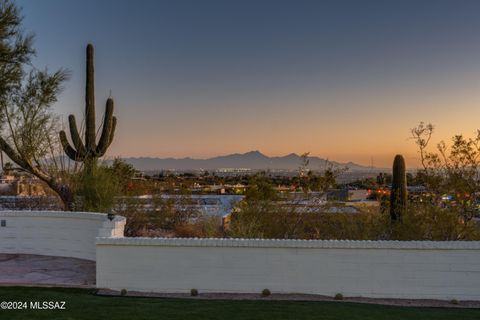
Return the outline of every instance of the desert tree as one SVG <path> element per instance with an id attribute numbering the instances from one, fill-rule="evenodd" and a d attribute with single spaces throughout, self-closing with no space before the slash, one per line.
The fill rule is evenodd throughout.
<path id="1" fill-rule="evenodd" d="M 433 193 L 433 201 L 440 205 L 442 195 L 446 194 L 454 196 L 454 201 L 449 203 L 441 203 L 445 206 L 454 206 L 462 218 L 467 221 L 471 219 L 475 216 L 480 193 L 480 130 L 477 131 L 474 137 L 468 138 L 461 135 L 455 135 L 452 139 L 451 145 L 447 145 L 443 140 L 436 145 L 436 150 L 432 151 L 428 149 L 434 130 L 434 125 L 422 123 L 411 130 L 412 137 L 417 145 L 420 153 L 421 168 L 417 173 L 417 179 L 423 182 L 428 189 Z"/>
<path id="2" fill-rule="evenodd" d="M 72 209 L 73 199 L 73 193 L 68 185 L 65 173 L 65 165 L 62 160 L 57 133 L 59 129 L 59 120 L 52 110 L 52 106 L 56 101 L 68 76 L 67 72 L 62 69 L 52 73 L 45 70 L 39 70 L 32 65 L 31 60 L 35 53 L 33 46 L 33 35 L 24 33 L 22 29 L 22 18 L 19 10 L 15 3 L 9 0 L 0 0 L 0 148 L 16 166 L 16 170 L 21 170 L 37 177 L 52 189 L 61 199 L 66 209 Z"/>
<path id="3" fill-rule="evenodd" d="M 332 188 L 336 187 L 336 182 L 338 177 L 342 174 L 349 170 L 347 167 L 341 168 L 343 167 L 336 166 L 331 162 L 328 159 L 324 161 L 324 165 L 317 170 L 313 170 L 309 168 L 310 160 L 309 158 L 310 152 L 306 152 L 301 155 L 301 164 L 298 170 L 298 177 L 299 185 L 306 196 L 311 191 L 323 192 L 327 191 Z"/>

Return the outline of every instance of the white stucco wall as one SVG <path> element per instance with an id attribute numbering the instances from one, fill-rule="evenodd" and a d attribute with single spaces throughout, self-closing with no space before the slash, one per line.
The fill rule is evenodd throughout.
<path id="1" fill-rule="evenodd" d="M 70 257 L 91 260 L 95 260 L 96 254 L 95 242 L 97 236 L 108 237 L 114 237 L 123 236 L 123 230 L 125 223 L 125 217 L 116 216 L 113 221 L 109 221 L 105 214 L 96 213 L 44 211 L 0 211 L 0 221 L 5 221 L 5 227 L 0 226 L 0 253 L 18 253 Z"/>
<path id="2" fill-rule="evenodd" d="M 97 287 L 149 292 L 189 292 L 192 287 L 202 292 L 248 292 L 259 293 L 266 287 L 273 292 L 322 294 L 332 296 L 338 292 L 346 296 L 480 300 L 480 242 L 376 241 L 330 241 L 218 239 L 98 238 L 97 243 Z"/>

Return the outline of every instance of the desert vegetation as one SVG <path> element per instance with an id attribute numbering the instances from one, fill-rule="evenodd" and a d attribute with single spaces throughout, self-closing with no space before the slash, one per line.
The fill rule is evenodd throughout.
<path id="1" fill-rule="evenodd" d="M 97 159 L 105 154 L 108 147 L 112 142 L 117 118 L 113 117 L 113 99 L 107 99 L 103 130 L 97 145 L 96 135 L 94 97 L 93 46 L 87 45 L 86 116 L 86 128 L 78 129 L 73 115 L 69 116 L 70 132 L 75 149 L 69 145 L 64 130 L 60 131 L 62 124 L 58 115 L 54 113 L 52 108 L 62 90 L 64 83 L 69 79 L 69 71 L 62 69 L 55 72 L 42 71 L 32 65 L 32 59 L 35 54 L 32 34 L 25 34 L 22 28 L 22 19 L 19 8 L 13 1 L 5 0 L 0 3 L 0 149 L 14 164 L 8 169 L 27 173 L 36 177 L 50 190 L 60 198 L 65 210 L 105 210 L 107 206 L 98 200 L 106 198 L 106 194 L 112 194 L 111 186 L 99 185 L 99 181 L 111 181 L 105 178 L 110 169 L 103 165 L 97 166 Z M 79 138 L 83 129 L 85 136 L 85 144 Z M 71 160 L 78 163 L 71 164 L 64 155 L 64 151 Z"/>
<path id="2" fill-rule="evenodd" d="M 419 199 L 414 202 L 410 202 L 402 212 L 401 220 L 392 220 L 390 212 L 379 207 L 367 207 L 361 208 L 359 213 L 329 213 L 327 205 L 324 212 L 304 212 L 301 207 L 289 207 L 283 202 L 275 198 L 272 186 L 267 184 L 262 178 L 257 178 L 257 191 L 254 195 L 247 193 L 245 200 L 231 216 L 230 226 L 227 235 L 232 237 L 249 238 L 314 239 L 386 240 L 475 240 L 480 239 L 480 231 L 476 222 L 463 220 L 457 208 L 448 206 L 444 208 L 434 204 L 428 199 Z"/>

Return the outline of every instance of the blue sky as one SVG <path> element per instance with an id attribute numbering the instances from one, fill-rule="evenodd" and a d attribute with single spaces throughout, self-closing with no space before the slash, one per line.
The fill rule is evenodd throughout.
<path id="1" fill-rule="evenodd" d="M 118 133 L 109 156 L 181 156 L 203 157 L 258 149 L 270 155 L 307 152 L 335 160 L 369 164 L 372 156 L 377 165 L 389 165 L 396 153 L 405 153 L 408 162 L 414 163 L 417 157 L 413 143 L 408 140 L 409 130 L 420 121 L 433 122 L 437 127 L 437 139 L 447 139 L 455 133 L 471 134 L 478 126 L 480 93 L 480 1 L 183 1 L 112 1 L 31 0 L 17 2 L 23 9 L 25 30 L 35 32 L 37 55 L 34 65 L 54 70 L 62 66 L 72 71 L 72 76 L 55 109 L 66 118 L 70 112 L 81 116 L 84 108 L 84 53 L 86 44 L 92 42 L 95 47 L 97 112 L 102 112 L 105 100 L 112 91 L 119 120 Z"/>

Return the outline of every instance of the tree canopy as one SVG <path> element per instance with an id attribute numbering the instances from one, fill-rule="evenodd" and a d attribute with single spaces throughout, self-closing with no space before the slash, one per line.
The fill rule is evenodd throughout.
<path id="1" fill-rule="evenodd" d="M 9 0 L 0 0 L 0 148 L 17 167 L 15 169 L 24 171 L 34 175 L 47 184 L 54 192 L 58 194 L 66 206 L 73 202 L 73 195 L 61 174 L 65 169 L 62 160 L 62 154 L 57 136 L 59 121 L 57 116 L 53 113 L 52 106 L 57 100 L 58 96 L 62 90 L 62 84 L 68 79 L 68 71 L 61 69 L 52 73 L 47 70 L 40 70 L 33 66 L 31 60 L 35 53 L 33 46 L 33 35 L 25 33 L 22 28 L 22 18 L 18 8 L 15 3 Z"/>

